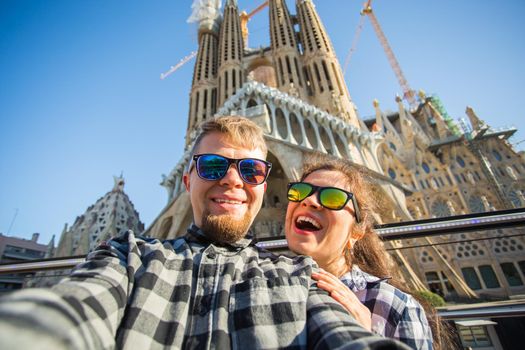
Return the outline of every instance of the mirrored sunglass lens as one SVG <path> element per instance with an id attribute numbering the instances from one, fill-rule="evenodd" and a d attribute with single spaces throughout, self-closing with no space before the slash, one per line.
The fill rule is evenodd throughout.
<path id="1" fill-rule="evenodd" d="M 255 159 L 245 159 L 239 162 L 239 166 L 240 174 L 245 181 L 252 184 L 261 184 L 265 179 L 267 172 L 267 165 L 262 161 Z"/>
<path id="2" fill-rule="evenodd" d="M 222 157 L 214 155 L 204 155 L 199 157 L 197 163 L 197 170 L 200 176 L 206 179 L 210 180 L 214 180 L 222 178 L 228 170 L 228 160 Z"/>
<path id="3" fill-rule="evenodd" d="M 296 202 L 304 200 L 308 195 L 311 192 L 312 188 L 310 185 L 303 183 L 298 183 L 293 185 L 292 185 L 289 190 L 287 196 L 288 196 L 288 200 Z"/>
<path id="4" fill-rule="evenodd" d="M 340 209 L 344 206 L 348 196 L 346 193 L 338 189 L 327 188 L 320 191 L 320 200 L 322 205 L 330 209 Z"/>

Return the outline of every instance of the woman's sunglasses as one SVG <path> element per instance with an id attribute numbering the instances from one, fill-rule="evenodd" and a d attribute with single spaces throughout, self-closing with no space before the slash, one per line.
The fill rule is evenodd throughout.
<path id="1" fill-rule="evenodd" d="M 300 202 L 317 192 L 317 197 L 320 204 L 324 207 L 331 210 L 342 210 L 351 199 L 353 204 L 356 222 L 360 222 L 360 214 L 358 206 L 353 193 L 334 187 L 323 187 L 317 186 L 304 182 L 293 182 L 288 184 L 287 196 L 289 201 L 296 202 Z"/>
<path id="2" fill-rule="evenodd" d="M 199 177 L 205 180 L 213 181 L 222 179 L 227 173 L 232 163 L 235 164 L 241 179 L 246 183 L 253 185 L 258 185 L 264 183 L 268 176 L 272 166 L 270 162 L 254 158 L 250 158 L 234 159 L 215 154 L 201 154 L 192 156 L 194 161 L 195 160 L 197 173 Z"/>

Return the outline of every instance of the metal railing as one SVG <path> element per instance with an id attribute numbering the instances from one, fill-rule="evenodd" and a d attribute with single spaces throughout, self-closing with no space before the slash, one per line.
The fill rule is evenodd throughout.
<path id="1" fill-rule="evenodd" d="M 474 231 L 497 229 L 512 227 L 525 226 L 525 208 L 515 209 L 482 213 L 430 219 L 381 225 L 376 227 L 376 231 L 383 240 L 387 241 L 391 240 L 410 239 L 431 236 L 456 234 Z M 71 268 L 85 260 L 85 256 L 71 256 L 59 258 L 32 260 L 28 262 L 21 262 L 0 264 L 0 274 L 7 274 Z M 256 245 L 262 248 L 273 250 L 274 249 L 287 249 L 287 243 L 285 237 L 279 237 L 257 242 Z M 498 236 L 481 239 L 495 239 L 507 237 L 508 236 Z M 410 246 L 401 248 L 405 249 L 420 247 L 418 246 Z M 448 242 L 445 244 L 450 244 L 455 242 Z"/>
<path id="2" fill-rule="evenodd" d="M 474 319 L 490 318 L 517 317 L 521 317 L 525 316 L 525 299 L 517 299 L 515 300 L 509 300 L 493 302 L 489 302 L 470 304 L 455 305 L 437 308 L 439 314 L 444 320 Z"/>

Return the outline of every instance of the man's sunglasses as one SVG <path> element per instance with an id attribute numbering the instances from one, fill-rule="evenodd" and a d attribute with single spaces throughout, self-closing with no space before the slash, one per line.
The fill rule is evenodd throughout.
<path id="1" fill-rule="evenodd" d="M 317 192 L 317 197 L 320 204 L 324 207 L 331 210 L 342 210 L 351 199 L 353 204 L 356 222 L 360 222 L 360 214 L 358 206 L 353 193 L 334 187 L 324 187 L 316 186 L 306 182 L 293 182 L 288 184 L 287 197 L 289 201 L 296 202 L 300 202 Z"/>
<path id="2" fill-rule="evenodd" d="M 200 154 L 192 156 L 195 163 L 198 176 L 202 179 L 212 181 L 219 180 L 225 177 L 232 163 L 235 164 L 241 178 L 246 184 L 257 185 L 262 184 L 267 178 L 270 172 L 272 165 L 270 162 L 254 158 L 250 158 L 234 159 L 215 154 Z"/>

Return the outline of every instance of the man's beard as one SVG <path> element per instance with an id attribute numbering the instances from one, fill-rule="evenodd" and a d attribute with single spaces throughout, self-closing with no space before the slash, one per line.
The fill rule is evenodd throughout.
<path id="1" fill-rule="evenodd" d="M 226 214 L 220 215 L 213 215 L 206 211 L 203 216 L 203 220 L 201 229 L 206 235 L 206 236 L 212 240 L 223 243 L 233 243 L 239 240 L 245 236 L 252 222 L 252 218 L 247 211 L 242 218 L 236 219 L 231 216 Z"/>

